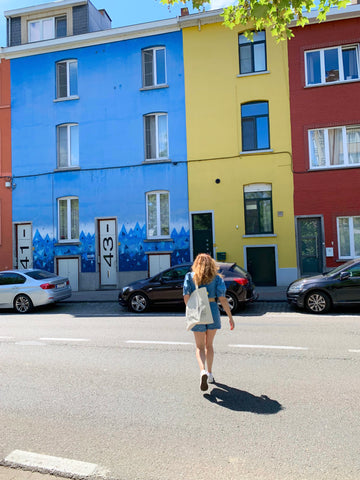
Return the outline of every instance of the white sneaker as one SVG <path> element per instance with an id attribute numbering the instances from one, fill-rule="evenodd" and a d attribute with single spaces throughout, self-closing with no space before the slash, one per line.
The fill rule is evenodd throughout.
<path id="1" fill-rule="evenodd" d="M 214 377 L 212 373 L 208 372 L 207 374 L 208 376 L 208 380 L 207 378 L 208 383 L 215 383 L 215 381 Z"/>
<path id="2" fill-rule="evenodd" d="M 208 390 L 208 376 L 206 371 L 204 370 L 202 370 L 200 376 L 200 389 L 201 391 L 205 391 Z"/>

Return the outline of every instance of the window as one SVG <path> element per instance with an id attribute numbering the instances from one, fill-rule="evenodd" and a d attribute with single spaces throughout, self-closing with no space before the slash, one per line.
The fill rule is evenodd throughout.
<path id="1" fill-rule="evenodd" d="M 26 282 L 26 278 L 22 275 L 15 273 L 7 272 L 9 273 L 4 273 L 0 274 L 0 285 L 10 285 L 23 284 Z"/>
<path id="2" fill-rule="evenodd" d="M 79 239 L 79 202 L 77 197 L 66 197 L 58 199 L 58 214 L 59 236 L 59 241 L 62 242 L 71 241 L 75 241 Z"/>
<path id="3" fill-rule="evenodd" d="M 338 217 L 337 219 L 339 258 L 347 259 L 354 258 L 360 256 L 360 216 L 355 217 Z"/>
<path id="4" fill-rule="evenodd" d="M 249 40 L 242 34 L 239 35 L 239 54 L 240 70 L 240 74 L 246 74 L 259 72 L 266 71 L 267 67 L 266 60 L 266 35 L 264 31 L 259 32 L 254 32 L 253 37 L 253 41 Z"/>
<path id="5" fill-rule="evenodd" d="M 242 144 L 242 150 L 245 151 L 261 150 L 270 148 L 269 135 L 269 123 L 268 102 L 254 102 L 241 105 Z"/>
<path id="6" fill-rule="evenodd" d="M 252 184 L 244 187 L 245 222 L 245 231 L 246 235 L 267 234 L 273 234 L 272 202 L 272 189 L 271 185 L 265 184 Z"/>
<path id="7" fill-rule="evenodd" d="M 316 85 L 344 81 L 350 81 L 355 79 L 359 79 L 359 58 L 358 45 L 344 46 L 305 52 L 306 85 Z"/>
<path id="8" fill-rule="evenodd" d="M 166 50 L 165 47 L 156 47 L 143 50 L 142 53 L 143 84 L 143 87 L 150 87 L 162 85 L 166 85 L 166 59 L 165 54 Z"/>
<path id="9" fill-rule="evenodd" d="M 65 60 L 67 61 L 56 62 L 56 98 L 65 98 L 79 95 L 78 94 L 78 77 L 77 60 Z"/>
<path id="10" fill-rule="evenodd" d="M 350 167 L 360 165 L 360 126 L 340 126 L 340 127 L 321 129 L 309 130 L 309 147 L 310 169 L 323 168 Z"/>
<path id="11" fill-rule="evenodd" d="M 65 37 L 67 33 L 67 21 L 66 16 L 61 16 L 59 17 L 54 17 L 37 20 L 28 22 L 28 41 L 31 42 L 56 38 Z"/>
<path id="12" fill-rule="evenodd" d="M 75 167 L 79 166 L 79 137 L 78 124 L 65 124 L 57 127 L 57 140 L 58 162 L 58 168 L 64 168 Z"/>
<path id="13" fill-rule="evenodd" d="M 145 154 L 146 160 L 167 159 L 169 155 L 168 154 L 168 117 L 166 113 L 157 113 L 144 116 L 145 132 Z"/>
<path id="14" fill-rule="evenodd" d="M 154 191 L 146 194 L 147 220 L 147 237 L 155 239 L 158 238 L 168 238 L 170 235 L 169 204 L 169 192 L 165 191 Z"/>

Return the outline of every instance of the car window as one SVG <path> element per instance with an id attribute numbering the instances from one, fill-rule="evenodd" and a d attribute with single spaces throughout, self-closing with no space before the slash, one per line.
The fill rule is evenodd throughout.
<path id="1" fill-rule="evenodd" d="M 0 285 L 6 285 L 21 284 L 25 283 L 26 279 L 24 276 L 16 273 L 8 272 L 10 273 L 1 273 L 0 276 Z"/>
<path id="2" fill-rule="evenodd" d="M 26 273 L 28 276 L 36 280 L 42 280 L 52 278 L 55 276 L 57 276 L 53 273 L 50 273 L 46 271 L 40 270 L 35 270 Z"/>
<path id="3" fill-rule="evenodd" d="M 244 269 L 239 266 L 235 264 L 232 268 L 231 270 L 234 272 L 242 275 L 245 276 L 247 275 L 247 273 Z"/>
<path id="4" fill-rule="evenodd" d="M 350 277 L 360 277 L 360 265 L 356 265 L 348 270 L 350 274 Z"/>
<path id="5" fill-rule="evenodd" d="M 165 280 L 184 280 L 185 275 L 190 271 L 191 267 L 189 266 L 178 266 L 180 267 L 173 268 L 169 270 L 164 272 L 162 275 L 162 279 Z"/>

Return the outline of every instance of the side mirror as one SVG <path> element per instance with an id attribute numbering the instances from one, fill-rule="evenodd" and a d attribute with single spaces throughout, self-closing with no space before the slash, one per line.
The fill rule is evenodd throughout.
<path id="1" fill-rule="evenodd" d="M 348 271 L 344 271 L 340 273 L 340 280 L 345 280 L 349 278 L 350 278 L 350 272 Z"/>

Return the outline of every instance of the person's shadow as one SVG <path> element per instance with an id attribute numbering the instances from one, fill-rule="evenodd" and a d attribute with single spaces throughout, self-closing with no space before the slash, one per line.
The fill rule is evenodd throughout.
<path id="1" fill-rule="evenodd" d="M 283 408 L 281 404 L 275 400 L 271 399 L 265 395 L 257 396 L 251 394 L 245 391 L 240 390 L 221 383 L 215 382 L 215 388 L 212 389 L 210 393 L 204 394 L 204 397 L 211 402 L 228 409 L 236 411 L 252 412 L 258 414 L 275 414 L 282 410 Z"/>

